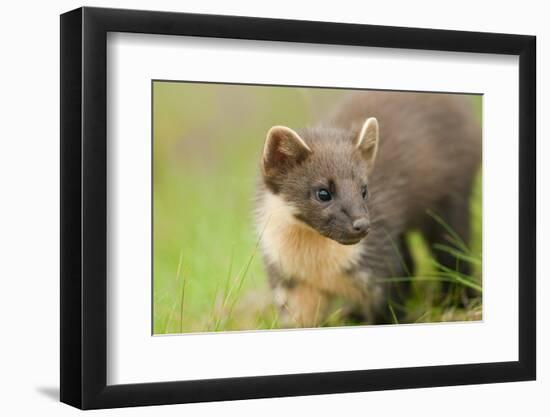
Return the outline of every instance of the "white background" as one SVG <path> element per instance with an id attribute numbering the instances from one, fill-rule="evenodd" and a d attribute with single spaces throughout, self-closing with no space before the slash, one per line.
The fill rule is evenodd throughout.
<path id="1" fill-rule="evenodd" d="M 108 384 L 117 384 L 312 372 L 509 361 L 517 361 L 517 309 L 518 279 L 517 272 L 518 246 L 518 207 L 509 201 L 517 201 L 518 165 L 518 58 L 510 56 L 398 50 L 235 40 L 219 40 L 128 34 L 113 34 L 108 37 L 108 223 Z M 151 204 L 150 185 L 151 79 L 169 79 L 350 87 L 388 88 L 430 91 L 483 92 L 483 210 L 483 243 L 484 277 L 483 322 L 359 327 L 268 332 L 263 331 L 222 334 L 199 334 L 150 337 L 151 263 Z M 502 239 L 502 230 L 507 230 L 507 240 Z M 264 138 L 258 138 L 259 148 Z"/>
<path id="2" fill-rule="evenodd" d="M 4 6 L 2 16 L 2 93 L 2 150 L 0 154 L 0 178 L 3 194 L 0 221 L 1 250 L 0 275 L 4 283 L 0 309 L 3 330 L 0 359 L 2 399 L 0 409 L 7 415 L 41 414 L 52 415 L 72 415 L 77 411 L 56 402 L 58 387 L 58 308 L 59 239 L 58 226 L 59 194 L 58 143 L 59 121 L 59 42 L 58 14 L 82 4 L 70 1 L 61 1 L 54 4 L 12 2 Z M 102 2 L 88 1 L 88 5 L 307 19 L 379 24 L 535 34 L 538 38 L 538 51 L 539 187 L 539 213 L 549 212 L 548 190 L 542 195 L 543 184 L 549 179 L 550 169 L 539 163 L 549 157 L 548 146 L 539 139 L 549 134 L 548 122 L 541 120 L 550 91 L 548 85 L 539 75 L 548 70 L 550 32 L 542 2 L 444 2 L 338 2 L 310 5 L 293 1 L 261 2 L 253 1 L 193 1 L 140 1 Z M 545 353 L 548 349 L 550 309 L 542 300 L 550 296 L 548 279 L 550 268 L 542 258 L 539 267 L 538 303 L 539 321 L 539 376 L 536 382 L 336 395 L 295 398 L 103 411 L 93 414 L 152 415 L 251 415 L 272 415 L 308 413 L 331 416 L 344 413 L 439 416 L 487 415 L 548 415 L 549 407 L 547 393 L 550 389 L 550 368 Z M 539 215 L 539 259 L 550 249 L 549 220 Z"/>

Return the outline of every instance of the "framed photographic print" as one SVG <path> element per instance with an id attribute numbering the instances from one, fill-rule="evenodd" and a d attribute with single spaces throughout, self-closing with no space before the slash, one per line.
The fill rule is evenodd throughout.
<path id="1" fill-rule="evenodd" d="M 531 380 L 536 376 L 535 257 L 536 240 L 535 145 L 535 38 L 531 36 L 115 9 L 81 8 L 61 15 L 61 401 L 85 409 Z"/>

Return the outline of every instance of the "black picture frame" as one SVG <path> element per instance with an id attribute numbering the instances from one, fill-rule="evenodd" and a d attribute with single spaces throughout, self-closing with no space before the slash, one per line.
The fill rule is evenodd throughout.
<path id="1" fill-rule="evenodd" d="M 536 93 L 536 38 L 532 36 L 304 21 L 83 7 L 61 15 L 61 310 L 61 401 L 82 409 L 104 408 L 290 396 L 532 380 L 536 378 Z M 505 362 L 265 376 L 118 385 L 107 385 L 107 179 L 106 42 L 108 32 L 121 32 L 327 44 L 516 55 L 519 62 L 519 361 Z"/>

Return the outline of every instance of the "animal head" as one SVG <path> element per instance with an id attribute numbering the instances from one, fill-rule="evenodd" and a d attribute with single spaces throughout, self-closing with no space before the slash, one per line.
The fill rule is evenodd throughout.
<path id="1" fill-rule="evenodd" d="M 342 244 L 356 244 L 368 234 L 370 221 L 367 201 L 369 197 L 368 177 L 375 161 L 378 145 L 378 121 L 374 118 L 368 118 L 360 129 L 350 130 L 320 127 L 304 129 L 298 132 L 283 126 L 274 126 L 267 133 L 261 164 L 264 183 L 269 190 L 278 196 L 291 207 L 295 217 L 321 234 Z"/>

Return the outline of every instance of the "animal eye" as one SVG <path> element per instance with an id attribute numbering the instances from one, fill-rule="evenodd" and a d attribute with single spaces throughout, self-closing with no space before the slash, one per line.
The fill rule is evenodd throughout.
<path id="1" fill-rule="evenodd" d="M 332 198 L 332 196 L 330 192 L 326 189 L 319 189 L 316 193 L 317 199 L 323 202 L 327 202 L 331 200 Z"/>
<path id="2" fill-rule="evenodd" d="M 362 189 L 362 195 L 363 199 L 367 199 L 368 197 L 368 193 L 367 186 L 364 186 Z"/>

